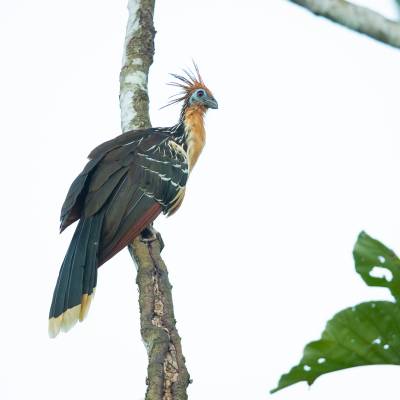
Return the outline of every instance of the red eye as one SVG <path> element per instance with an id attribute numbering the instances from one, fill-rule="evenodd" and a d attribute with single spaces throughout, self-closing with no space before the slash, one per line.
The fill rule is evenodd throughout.
<path id="1" fill-rule="evenodd" d="M 202 97 L 204 95 L 204 91 L 200 90 L 197 92 L 197 96 L 200 97 Z"/>

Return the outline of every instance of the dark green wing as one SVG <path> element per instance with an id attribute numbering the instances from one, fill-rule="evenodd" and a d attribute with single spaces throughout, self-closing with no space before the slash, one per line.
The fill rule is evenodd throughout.
<path id="1" fill-rule="evenodd" d="M 125 246 L 162 212 L 170 214 L 181 204 L 188 175 L 188 170 L 186 154 L 180 145 L 175 142 L 167 132 L 157 129 L 129 132 L 99 146 L 90 155 L 91 159 L 83 171 L 72 184 L 63 207 L 61 225 L 62 230 L 78 218 L 83 218 L 87 219 L 99 213 L 104 213 L 100 247 L 100 261 L 104 262 Z"/>

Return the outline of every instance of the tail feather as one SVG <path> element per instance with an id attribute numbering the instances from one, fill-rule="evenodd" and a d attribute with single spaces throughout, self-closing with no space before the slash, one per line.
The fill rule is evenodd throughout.
<path id="1" fill-rule="evenodd" d="M 87 314 L 92 299 L 94 295 L 97 279 L 98 251 L 104 212 L 100 212 L 93 216 L 85 219 L 81 219 L 77 227 L 62 265 L 54 292 L 49 318 L 49 337 L 56 337 L 61 330 L 68 331 L 78 320 L 82 321 Z"/>

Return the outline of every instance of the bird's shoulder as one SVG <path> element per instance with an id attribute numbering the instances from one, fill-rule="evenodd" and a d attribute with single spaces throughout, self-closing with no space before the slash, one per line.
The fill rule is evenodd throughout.
<path id="1" fill-rule="evenodd" d="M 154 149 L 159 146 L 162 146 L 170 140 L 173 140 L 172 132 L 171 128 L 150 128 L 146 129 L 136 130 L 126 132 L 114 138 L 99 145 L 91 151 L 88 157 L 90 160 L 102 157 L 111 152 L 118 153 L 118 148 L 122 154 L 127 152 L 131 153 L 137 150 L 142 151 L 148 151 Z"/>

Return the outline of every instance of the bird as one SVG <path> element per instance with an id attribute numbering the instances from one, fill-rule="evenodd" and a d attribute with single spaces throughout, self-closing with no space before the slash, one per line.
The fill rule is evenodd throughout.
<path id="1" fill-rule="evenodd" d="M 178 123 L 170 127 L 141 129 L 129 131 L 99 145 L 89 155 L 87 164 L 71 185 L 61 210 L 60 233 L 75 221 L 79 221 L 61 266 L 54 292 L 50 309 L 48 331 L 51 338 L 56 337 L 60 331 L 66 332 L 79 321 L 83 321 L 86 316 L 96 289 L 97 279 L 97 269 L 134 240 L 162 213 L 169 216 L 175 213 L 182 203 L 188 178 L 205 144 L 206 135 L 204 123 L 204 118 L 208 109 L 218 109 L 218 104 L 212 93 L 204 83 L 196 63 L 193 70 L 183 70 L 183 74 L 171 74 L 175 79 L 170 85 L 178 87 L 179 91 L 166 105 L 182 102 Z"/>

